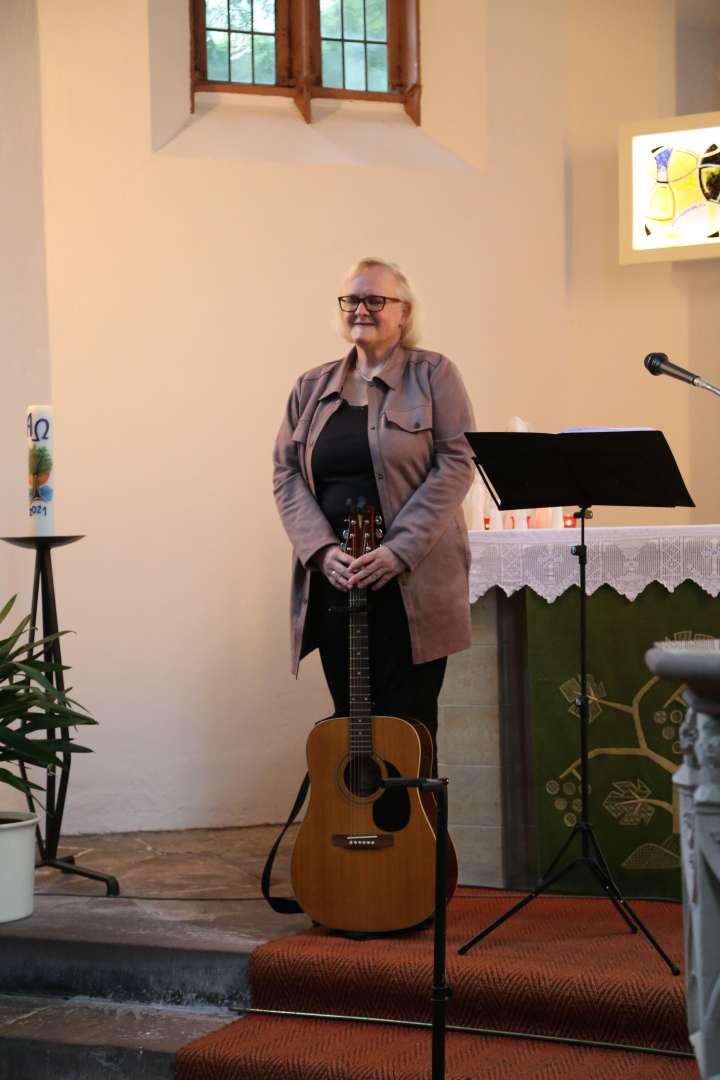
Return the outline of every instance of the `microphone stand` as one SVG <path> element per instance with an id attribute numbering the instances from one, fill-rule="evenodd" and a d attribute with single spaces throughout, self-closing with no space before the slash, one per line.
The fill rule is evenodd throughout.
<path id="1" fill-rule="evenodd" d="M 445 1080 L 445 1056 L 446 1010 L 452 991 L 446 980 L 445 964 L 446 956 L 446 870 L 448 815 L 448 778 L 431 779 L 398 777 L 381 780 L 383 788 L 415 788 L 435 794 L 437 803 L 435 878 L 434 957 L 432 995 L 432 1065 L 431 1080 Z"/>
<path id="2" fill-rule="evenodd" d="M 707 390 L 719 396 L 720 396 L 720 388 L 698 376 L 692 385 L 698 388 Z"/>

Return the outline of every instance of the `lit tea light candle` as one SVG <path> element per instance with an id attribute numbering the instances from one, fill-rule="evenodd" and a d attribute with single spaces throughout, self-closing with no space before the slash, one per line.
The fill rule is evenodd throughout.
<path id="1" fill-rule="evenodd" d="M 28 489 L 30 530 L 32 536 L 45 537 L 54 535 L 54 413 L 52 405 L 30 405 L 27 410 L 26 421 L 26 432 L 28 452 Z"/>
<path id="2" fill-rule="evenodd" d="M 575 527 L 576 523 L 573 514 L 567 514 L 563 516 L 563 523 L 565 528 L 570 528 Z"/>

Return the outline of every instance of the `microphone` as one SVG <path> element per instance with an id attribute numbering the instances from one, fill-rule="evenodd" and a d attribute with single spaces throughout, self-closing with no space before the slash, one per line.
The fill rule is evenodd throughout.
<path id="1" fill-rule="evenodd" d="M 658 376 L 664 374 L 696 386 L 700 378 L 699 376 L 672 363 L 666 354 L 662 353 L 650 353 L 645 357 L 644 364 L 647 370 L 653 375 Z"/>
<path id="2" fill-rule="evenodd" d="M 699 388 L 708 390 L 720 396 L 720 389 L 705 380 L 700 376 L 672 363 L 665 353 L 649 353 L 644 360 L 644 366 L 653 375 L 667 375 Z"/>

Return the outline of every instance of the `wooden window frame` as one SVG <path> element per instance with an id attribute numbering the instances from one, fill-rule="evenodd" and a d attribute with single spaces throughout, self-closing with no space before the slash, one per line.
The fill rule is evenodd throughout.
<path id="1" fill-rule="evenodd" d="M 419 29 L 419 0 L 387 0 L 388 64 L 389 92 L 351 90 L 321 86 L 320 0 L 276 0 L 276 83 L 272 85 L 208 81 L 205 30 L 205 0 L 190 0 L 191 48 L 191 109 L 194 113 L 195 93 L 207 91 L 286 96 L 293 99 L 305 122 L 312 123 L 311 104 L 313 98 L 351 99 L 402 103 L 407 114 L 416 124 L 420 125 Z"/>

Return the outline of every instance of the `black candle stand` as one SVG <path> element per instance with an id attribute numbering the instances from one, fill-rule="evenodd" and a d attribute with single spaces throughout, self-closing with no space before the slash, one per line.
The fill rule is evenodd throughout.
<path id="1" fill-rule="evenodd" d="M 61 830 L 70 772 L 72 753 L 61 753 L 61 764 L 48 766 L 46 773 L 45 826 L 44 837 L 39 824 L 36 828 L 36 840 L 39 856 L 36 867 L 50 867 L 72 874 L 103 882 L 108 896 L 120 896 L 119 884 L 115 877 L 77 865 L 74 855 L 58 856 Z M 84 537 L 77 535 L 42 537 L 1 537 L 3 541 L 16 546 L 35 550 L 35 560 L 29 632 L 30 646 L 36 639 L 38 604 L 42 606 L 42 638 L 59 634 L 51 555 L 52 548 L 68 545 Z M 65 691 L 59 636 L 55 637 L 44 646 L 44 659 L 57 666 L 57 670 L 48 673 L 47 677 L 58 690 Z M 30 812 L 38 814 L 32 791 L 28 791 L 26 798 Z M 47 738 L 52 741 L 56 736 L 56 729 L 48 729 Z M 21 764 L 22 779 L 27 780 L 26 768 Z"/>

